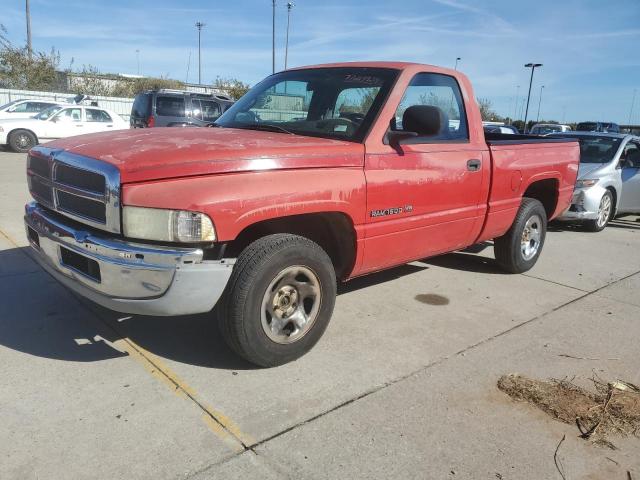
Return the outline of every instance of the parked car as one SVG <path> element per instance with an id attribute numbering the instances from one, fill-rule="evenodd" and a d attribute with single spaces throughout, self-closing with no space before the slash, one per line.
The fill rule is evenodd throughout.
<path id="1" fill-rule="evenodd" d="M 609 122 L 582 122 L 577 124 L 576 131 L 587 132 L 617 133 L 620 133 L 620 128 L 618 124 Z"/>
<path id="2" fill-rule="evenodd" d="M 60 104 L 60 102 L 49 100 L 42 100 L 38 99 L 26 100 L 15 100 L 4 105 L 0 106 L 0 120 L 5 119 L 10 119 L 29 118 L 46 109 Z"/>
<path id="3" fill-rule="evenodd" d="M 177 90 L 162 89 L 146 91 L 138 94 L 135 98 L 132 108 L 129 125 L 134 128 L 185 126 L 205 126 L 213 122 L 233 104 L 233 100 L 228 96 L 216 94 L 203 94 Z"/>
<path id="4" fill-rule="evenodd" d="M 16 152 L 26 152 L 35 145 L 56 139 L 68 137 L 85 133 L 93 133 L 105 131 L 128 129 L 130 125 L 117 114 L 109 110 L 99 107 L 76 105 L 55 105 L 32 117 L 23 119 L 0 120 L 0 145 L 8 145 L 10 149 Z"/>
<path id="5" fill-rule="evenodd" d="M 25 219 L 29 240 L 41 265 L 68 288 L 112 310 L 145 315 L 182 315 L 216 311 L 224 339 L 241 356 L 259 366 L 274 366 L 299 358 L 319 340 L 332 318 L 337 282 L 493 239 L 497 262 L 509 273 L 525 272 L 537 262 L 545 241 L 547 221 L 562 213 L 570 203 L 579 163 L 579 145 L 575 139 L 484 134 L 479 109 L 469 80 L 460 71 L 410 63 L 368 62 L 298 68 L 271 75 L 248 92 L 216 121 L 213 129 L 138 130 L 61 140 L 32 149 L 27 161 L 30 190 L 35 202 L 27 204 Z M 297 111 L 283 110 L 269 96 L 286 88 L 289 95 L 298 96 Z M 63 182 L 56 176 L 65 171 Z"/>
<path id="6" fill-rule="evenodd" d="M 509 125 L 485 125 L 483 128 L 485 133 L 493 133 L 514 134 L 520 134 L 516 127 Z"/>
<path id="7" fill-rule="evenodd" d="M 559 133 L 568 132 L 572 130 L 570 126 L 567 125 L 543 123 L 534 125 L 529 132 L 529 134 L 536 135 L 546 135 L 554 133 Z"/>
<path id="8" fill-rule="evenodd" d="M 576 132 L 568 134 L 561 134 L 565 137 L 579 139 L 581 152 L 580 165 L 575 191 L 569 208 L 560 216 L 558 220 L 584 222 L 590 231 L 602 231 L 609 221 L 617 215 L 635 213 L 640 213 L 640 137 L 622 134 Z"/>

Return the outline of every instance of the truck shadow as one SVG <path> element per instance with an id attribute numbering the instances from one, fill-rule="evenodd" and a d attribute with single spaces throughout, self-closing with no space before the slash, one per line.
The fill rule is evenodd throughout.
<path id="1" fill-rule="evenodd" d="M 210 368 L 229 370 L 245 370 L 257 368 L 236 355 L 226 344 L 219 333 L 215 313 L 177 317 L 158 317 L 130 316 L 105 309 L 70 292 L 35 264 L 27 247 L 0 250 L 0 346 L 35 356 L 63 361 L 84 362 L 95 362 L 127 356 L 127 347 L 138 348 L 164 360 Z M 428 269 L 428 264 L 461 270 L 497 273 L 497 268 L 491 264 L 491 260 L 463 253 L 456 253 L 401 266 L 352 280 L 339 286 L 338 293 L 340 295 L 387 282 Z"/>

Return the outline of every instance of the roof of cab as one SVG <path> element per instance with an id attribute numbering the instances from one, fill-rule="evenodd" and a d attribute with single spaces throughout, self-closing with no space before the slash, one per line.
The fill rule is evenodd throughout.
<path id="1" fill-rule="evenodd" d="M 348 62 L 321 64 L 306 66 L 302 66 L 289 69 L 290 70 L 319 69 L 318 68 L 346 68 L 350 67 L 359 68 L 383 68 L 399 70 L 414 69 L 424 68 L 423 69 L 450 73 L 448 74 L 460 73 L 460 71 L 434 65 L 424 64 L 412 62 L 382 61 L 371 61 L 367 62 Z"/>

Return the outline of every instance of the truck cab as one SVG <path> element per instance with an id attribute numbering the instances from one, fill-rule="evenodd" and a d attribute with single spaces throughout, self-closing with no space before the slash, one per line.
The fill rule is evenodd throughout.
<path id="1" fill-rule="evenodd" d="M 64 285 L 107 308 L 132 314 L 175 315 L 212 312 L 227 343 L 241 356 L 259 366 L 274 366 L 296 359 L 313 347 L 330 323 L 338 282 L 492 239 L 497 261 L 507 272 L 520 273 L 532 268 L 543 250 L 547 222 L 569 207 L 578 168 L 579 148 L 575 139 L 485 133 L 471 84 L 461 72 L 429 65 L 382 62 L 317 65 L 277 73 L 260 82 L 207 129 L 140 130 L 75 137 L 31 150 L 27 173 L 34 202 L 26 206 L 25 220 L 28 237 L 42 265 Z"/>

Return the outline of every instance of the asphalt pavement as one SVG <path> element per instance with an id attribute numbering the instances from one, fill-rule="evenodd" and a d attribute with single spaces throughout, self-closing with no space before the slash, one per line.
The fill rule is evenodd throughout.
<path id="1" fill-rule="evenodd" d="M 0 395 L 0 479 L 341 479 L 561 479 L 559 468 L 568 479 L 640 479 L 640 438 L 614 438 L 615 451 L 581 439 L 576 426 L 559 423 L 534 407 L 513 401 L 495 387 L 500 375 L 516 372 L 540 379 L 568 378 L 587 387 L 593 375 L 640 384 L 640 222 L 633 216 L 617 219 L 602 233 L 589 233 L 570 225 L 552 225 L 539 264 L 524 275 L 505 275 L 494 265 L 491 243 L 382 272 L 341 285 L 333 320 L 319 344 L 301 360 L 275 369 L 257 369 L 237 358 L 224 344 L 210 315 L 169 318 L 135 317 L 110 312 L 70 293 L 32 261 L 22 222 L 23 206 L 28 200 L 24 156 L 0 151 L 0 363 L 4 375 Z"/>

